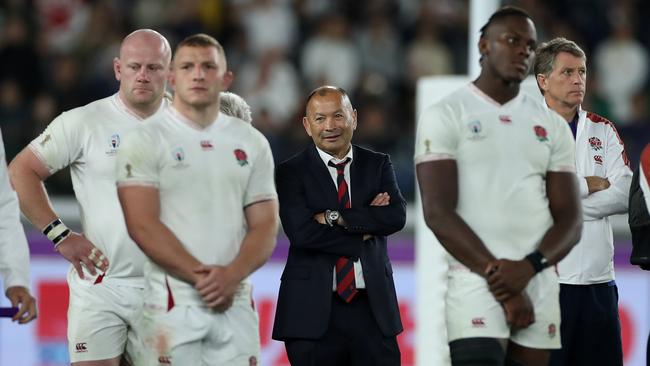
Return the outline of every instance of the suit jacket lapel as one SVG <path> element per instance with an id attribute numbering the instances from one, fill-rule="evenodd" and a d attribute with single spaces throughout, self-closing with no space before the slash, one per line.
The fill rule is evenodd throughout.
<path id="1" fill-rule="evenodd" d="M 358 151 L 359 151 L 353 144 L 352 149 L 354 149 L 353 156 L 353 160 L 350 167 L 350 176 L 349 180 L 351 183 L 351 207 L 362 207 L 363 203 L 362 201 L 363 195 L 363 183 L 362 164 Z"/>
<path id="2" fill-rule="evenodd" d="M 307 156 L 308 160 L 307 164 L 319 185 L 322 191 L 325 195 L 325 199 L 328 207 L 334 209 L 338 207 L 337 191 L 337 187 L 332 179 L 327 167 L 326 167 L 316 149 L 315 145 L 311 145 L 307 152 Z"/>

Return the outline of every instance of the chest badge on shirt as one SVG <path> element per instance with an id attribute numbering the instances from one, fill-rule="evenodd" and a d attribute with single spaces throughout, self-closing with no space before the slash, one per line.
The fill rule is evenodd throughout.
<path id="1" fill-rule="evenodd" d="M 120 144 L 120 137 L 118 133 L 111 135 L 109 139 L 109 148 L 106 152 L 106 155 L 111 156 L 115 155 Z"/>
<path id="2" fill-rule="evenodd" d="M 543 142 L 548 141 L 548 134 L 545 128 L 539 125 L 535 125 L 534 128 L 534 132 L 537 138 L 540 142 Z"/>
<path id="3" fill-rule="evenodd" d="M 590 145 L 593 150 L 597 151 L 602 149 L 602 141 L 596 137 L 590 137 L 588 141 Z"/>
<path id="4" fill-rule="evenodd" d="M 206 151 L 209 150 L 213 150 L 214 147 L 211 141 L 209 140 L 201 140 L 200 143 L 202 150 Z"/>
<path id="5" fill-rule="evenodd" d="M 235 149 L 234 152 L 235 157 L 237 161 L 240 166 L 244 166 L 248 164 L 247 155 L 245 151 L 241 149 Z"/>
<path id="6" fill-rule="evenodd" d="M 467 125 L 469 132 L 469 134 L 468 139 L 473 140 L 480 140 L 486 137 L 481 123 L 478 119 L 474 121 L 470 122 Z"/>
<path id="7" fill-rule="evenodd" d="M 183 147 L 179 147 L 172 150 L 172 157 L 175 162 L 176 162 L 173 166 L 173 168 L 185 168 L 189 166 L 189 165 L 183 162 L 186 160 L 186 156 Z"/>

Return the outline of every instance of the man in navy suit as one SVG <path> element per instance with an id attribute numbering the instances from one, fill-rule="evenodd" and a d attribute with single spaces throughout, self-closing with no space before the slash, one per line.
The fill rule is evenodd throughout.
<path id="1" fill-rule="evenodd" d="M 400 355 L 396 335 L 403 330 L 393 281 L 391 264 L 387 254 L 386 236 L 401 230 L 405 223 L 405 200 L 400 193 L 389 156 L 350 144 L 357 125 L 357 115 L 344 89 L 323 85 L 309 94 L 303 126 L 315 144 L 276 167 L 276 180 L 283 228 L 290 241 L 289 256 L 282 276 L 272 338 L 284 341 L 291 365 L 355 365 L 400 365 Z"/>

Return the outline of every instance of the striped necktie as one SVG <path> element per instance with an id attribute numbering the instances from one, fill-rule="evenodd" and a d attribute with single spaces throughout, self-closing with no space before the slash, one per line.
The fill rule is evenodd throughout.
<path id="1" fill-rule="evenodd" d="M 353 261 L 346 257 L 340 257 L 336 263 L 337 292 L 345 302 L 350 302 L 358 291 L 356 287 L 354 265 Z M 351 204 L 348 186 L 345 177 L 345 167 L 351 160 L 349 157 L 337 165 L 330 161 L 328 165 L 337 169 L 337 181 L 338 201 L 340 210 L 350 208 Z"/>

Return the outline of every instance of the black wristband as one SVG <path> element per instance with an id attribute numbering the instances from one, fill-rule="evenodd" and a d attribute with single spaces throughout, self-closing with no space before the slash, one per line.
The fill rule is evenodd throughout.
<path id="1" fill-rule="evenodd" d="M 535 251 L 526 256 L 525 259 L 529 261 L 533 267 L 535 272 L 535 273 L 539 273 L 547 267 L 548 267 L 548 262 L 547 260 L 539 250 L 535 250 Z"/>

